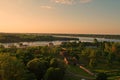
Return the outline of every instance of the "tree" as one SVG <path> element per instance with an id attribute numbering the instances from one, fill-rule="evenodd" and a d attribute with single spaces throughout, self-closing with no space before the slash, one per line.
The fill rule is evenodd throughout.
<path id="1" fill-rule="evenodd" d="M 109 52 L 107 56 L 107 60 L 109 64 L 112 64 L 115 59 L 115 54 L 111 52 Z"/>
<path id="2" fill-rule="evenodd" d="M 95 37 L 94 42 L 94 43 L 98 43 L 98 41 Z"/>
<path id="3" fill-rule="evenodd" d="M 58 67 L 58 62 L 56 58 L 52 58 L 50 61 L 50 66 L 52 67 L 56 67 L 54 68 Z"/>
<path id="4" fill-rule="evenodd" d="M 26 65 L 28 61 L 32 60 L 34 58 L 34 54 L 31 52 L 29 51 L 31 50 L 26 50 L 18 49 L 16 52 L 16 57 L 22 61 L 22 63 L 23 61 L 25 65 Z"/>
<path id="5" fill-rule="evenodd" d="M 43 60 L 41 60 L 37 58 L 36 58 L 32 60 L 31 60 L 27 63 L 27 67 L 30 71 L 36 75 L 37 80 L 41 80 L 43 77 L 48 67 L 47 66 L 47 62 Z"/>
<path id="6" fill-rule="evenodd" d="M 94 42 L 97 47 L 98 47 L 99 43 L 97 39 L 95 37 Z"/>
<path id="7" fill-rule="evenodd" d="M 5 46 L 4 45 L 0 45 L 0 48 L 3 48 L 4 50 Z"/>
<path id="8" fill-rule="evenodd" d="M 25 68 L 24 64 L 21 63 L 20 60 L 19 60 L 14 56 L 10 56 L 9 54 L 5 53 L 4 54 L 0 54 L 0 68 L 2 80 L 23 80 L 24 76 L 22 75 L 25 75 Z"/>
<path id="9" fill-rule="evenodd" d="M 95 67 L 96 63 L 96 59 L 90 59 L 89 64 L 90 67 Z"/>
<path id="10" fill-rule="evenodd" d="M 116 44 L 112 44 L 111 52 L 116 53 L 117 51 L 117 45 Z"/>
<path id="11" fill-rule="evenodd" d="M 45 76 L 44 77 L 45 80 L 63 80 L 64 73 L 60 68 L 56 68 L 50 67 L 46 72 Z"/>
<path id="12" fill-rule="evenodd" d="M 109 47 L 111 46 L 110 43 L 106 43 L 108 42 L 104 43 L 104 50 L 105 52 L 109 52 L 111 48 Z"/>
<path id="13" fill-rule="evenodd" d="M 103 73 L 98 73 L 96 79 L 97 80 L 107 80 L 107 76 L 108 78 L 107 74 Z"/>
<path id="14" fill-rule="evenodd" d="M 97 55 L 97 51 L 95 50 L 91 50 L 89 56 L 90 59 L 89 64 L 90 67 L 94 67 L 96 64 Z"/>

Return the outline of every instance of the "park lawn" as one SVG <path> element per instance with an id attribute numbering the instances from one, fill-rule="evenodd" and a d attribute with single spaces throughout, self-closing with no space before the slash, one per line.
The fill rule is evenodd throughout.
<path id="1" fill-rule="evenodd" d="M 65 75 L 64 80 L 79 80 L 83 78 L 88 80 L 92 80 L 91 79 L 93 80 L 95 77 L 90 75 L 86 72 L 79 68 L 78 66 L 68 65 L 66 70 L 66 74 Z"/>

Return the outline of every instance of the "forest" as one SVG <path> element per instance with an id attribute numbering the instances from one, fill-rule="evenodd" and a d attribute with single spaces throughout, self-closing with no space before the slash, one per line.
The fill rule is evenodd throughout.
<path id="1" fill-rule="evenodd" d="M 1 33 L 0 36 L 0 43 L 8 43 L 21 42 L 29 42 L 42 41 L 58 41 L 56 40 L 60 41 L 58 40 L 63 41 L 76 40 L 80 40 L 77 38 L 73 38 L 59 37 L 55 37 L 49 34 L 34 34 L 30 33 L 32 34 L 28 34 L 20 33 L 22 34 L 18 33 Z"/>
<path id="2" fill-rule="evenodd" d="M 110 34 L 112 35 L 108 34 L 109 35 L 105 34 L 51 34 L 53 35 L 57 35 L 68 36 L 72 36 L 76 37 L 74 36 L 79 37 L 86 37 L 99 38 L 112 39 L 120 39 L 120 35 L 114 35 Z"/>
<path id="3" fill-rule="evenodd" d="M 0 80 L 83 80 L 81 79 L 90 80 L 119 80 L 120 78 L 120 66 L 119 68 L 120 62 L 120 43 L 118 42 L 98 42 L 97 38 L 92 41 L 94 42 L 83 42 L 79 41 L 69 42 L 62 42 L 61 45 L 54 46 L 56 45 L 48 46 L 35 46 L 20 48 L 13 46 L 6 48 L 2 45 L 0 45 Z"/>

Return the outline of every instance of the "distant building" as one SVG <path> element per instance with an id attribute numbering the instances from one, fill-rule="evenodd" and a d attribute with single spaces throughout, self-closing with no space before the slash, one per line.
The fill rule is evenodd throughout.
<path id="1" fill-rule="evenodd" d="M 66 48 L 62 48 L 61 52 L 60 50 L 60 55 L 64 57 L 68 57 L 69 56 L 67 52 Z"/>
<path id="2" fill-rule="evenodd" d="M 65 64 L 69 64 L 69 62 L 67 58 L 65 56 L 64 59 Z"/>
<path id="3" fill-rule="evenodd" d="M 25 48 L 29 46 L 27 45 L 24 45 L 20 46 L 20 48 Z"/>
<path id="4" fill-rule="evenodd" d="M 51 41 L 48 45 L 49 47 L 53 47 L 54 45 Z"/>
<path id="5" fill-rule="evenodd" d="M 61 52 L 60 53 L 61 56 L 63 56 L 65 64 L 67 64 L 76 65 L 78 62 L 76 58 L 69 55 L 69 54 L 66 49 L 67 48 L 62 48 Z"/>
<path id="6" fill-rule="evenodd" d="M 9 48 L 15 48 L 17 47 L 13 44 L 9 44 L 8 47 Z"/>
<path id="7" fill-rule="evenodd" d="M 19 48 L 25 48 L 29 46 L 27 44 L 19 43 Z"/>

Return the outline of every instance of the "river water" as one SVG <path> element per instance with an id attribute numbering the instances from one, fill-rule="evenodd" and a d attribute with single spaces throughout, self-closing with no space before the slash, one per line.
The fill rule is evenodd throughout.
<path id="1" fill-rule="evenodd" d="M 20 42 L 24 45 L 31 46 L 45 46 L 49 44 L 51 42 L 55 45 L 59 45 L 64 41 L 38 41 L 34 42 Z M 66 36 L 56 36 L 59 37 L 65 37 L 76 38 L 80 38 L 78 39 L 82 42 L 93 42 L 95 38 L 89 37 L 80 37 Z M 105 41 L 112 42 L 120 42 L 120 40 L 114 39 L 110 39 L 100 38 L 96 38 L 97 40 L 101 42 Z M 6 46 L 6 48 L 12 45 L 16 45 L 14 46 L 19 47 L 19 43 L 0 43 L 2 46 L 3 44 L 5 48 Z M 72 39 L 71 41 L 73 41 Z"/>

